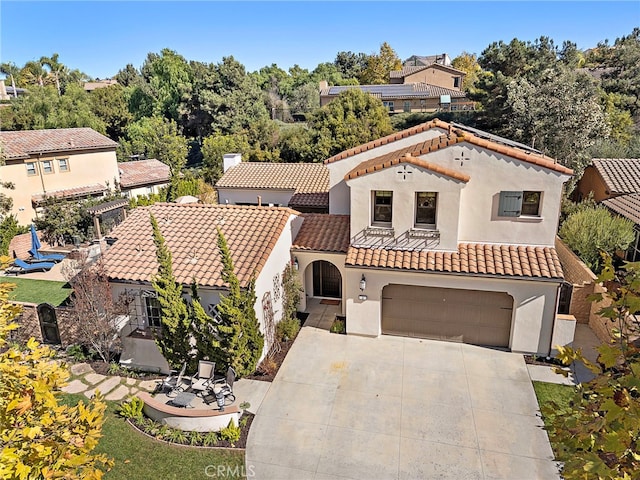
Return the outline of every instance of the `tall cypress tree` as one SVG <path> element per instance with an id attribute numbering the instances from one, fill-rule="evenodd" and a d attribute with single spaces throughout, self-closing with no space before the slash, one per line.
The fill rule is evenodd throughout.
<path id="1" fill-rule="evenodd" d="M 191 303 L 189 311 L 191 318 L 192 333 L 195 340 L 195 345 L 198 360 L 202 359 L 215 360 L 218 355 L 216 353 L 220 346 L 218 339 L 218 334 L 214 320 L 206 313 L 200 302 L 196 280 L 194 277 L 191 287 Z"/>
<path id="2" fill-rule="evenodd" d="M 172 368 L 179 369 L 185 361 L 193 368 L 195 353 L 191 344 L 190 325 L 191 321 L 186 304 L 182 297 L 182 285 L 176 281 L 172 268 L 172 256 L 161 233 L 157 222 L 154 216 L 150 213 L 150 219 L 153 230 L 153 237 L 156 250 L 156 255 L 159 266 L 157 274 L 152 278 L 152 284 L 157 294 L 161 309 L 161 333 L 155 336 L 155 340 L 162 353 Z"/>
<path id="3" fill-rule="evenodd" d="M 246 291 L 242 291 L 239 281 L 235 273 L 230 251 L 227 243 L 220 229 L 218 227 L 218 245 L 223 266 L 222 279 L 227 284 L 229 292 L 226 296 L 222 296 L 217 306 L 218 314 L 221 320 L 217 328 L 220 345 L 216 352 L 216 363 L 233 367 L 237 374 L 241 376 L 253 373 L 261 355 L 264 343 L 264 339 L 259 330 L 259 326 L 254 307 L 256 298 L 255 293 L 255 281 L 251 281 Z"/>

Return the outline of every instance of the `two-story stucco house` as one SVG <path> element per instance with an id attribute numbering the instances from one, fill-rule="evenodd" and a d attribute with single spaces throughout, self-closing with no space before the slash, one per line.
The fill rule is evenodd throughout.
<path id="1" fill-rule="evenodd" d="M 10 182 L 14 184 L 14 189 L 1 188 L 2 193 L 14 199 L 12 213 L 16 215 L 19 223 L 23 225 L 30 223 L 37 214 L 39 205 L 47 197 L 66 199 L 86 198 L 92 196 L 101 196 L 114 189 L 119 177 L 116 155 L 117 143 L 89 128 L 70 128 L 66 129 L 31 130 L 27 131 L 0 131 L 0 142 L 5 165 L 0 165 L 0 177 L 3 182 Z"/>
<path id="2" fill-rule="evenodd" d="M 290 250 L 305 289 L 305 297 L 333 297 L 341 300 L 348 334 L 375 336 L 387 334 L 451 340 L 546 355 L 550 352 L 556 319 L 556 305 L 563 274 L 554 246 L 563 186 L 573 172 L 537 151 L 496 136 L 435 120 L 345 151 L 324 161 L 329 171 L 329 215 L 307 214 Z"/>

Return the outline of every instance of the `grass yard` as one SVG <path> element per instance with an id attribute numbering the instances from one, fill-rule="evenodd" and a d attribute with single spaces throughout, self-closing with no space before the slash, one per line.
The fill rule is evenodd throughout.
<path id="1" fill-rule="evenodd" d="M 569 408 L 569 402 L 573 395 L 574 389 L 575 387 L 570 386 L 536 381 L 532 381 L 533 385 L 539 404 L 541 408 L 553 401 L 557 403 L 560 411 L 564 410 Z M 559 450 L 558 445 L 555 443 L 554 438 L 550 435 L 549 437 L 552 448 L 556 454 Z M 543 416 L 543 420 L 547 426 L 547 419 Z"/>
<path id="2" fill-rule="evenodd" d="M 9 298 L 16 301 L 29 302 L 38 304 L 46 302 L 56 306 L 62 304 L 68 297 L 72 291 L 68 283 L 64 282 L 45 280 L 39 280 L 20 278 L 0 277 L 0 283 L 11 283 L 17 286 L 11 293 Z"/>
<path id="3" fill-rule="evenodd" d="M 244 452 L 219 449 L 210 449 L 182 446 L 175 446 L 151 439 L 135 430 L 116 414 L 118 402 L 106 402 L 108 406 L 103 427 L 103 436 L 96 450 L 97 453 L 104 453 L 114 459 L 115 464 L 112 470 L 105 474 L 105 480 L 144 480 L 150 478 L 168 480 L 174 479 L 179 480 L 189 479 L 194 480 L 212 478 L 239 479 L 244 477 Z M 81 399 L 87 400 L 83 395 L 66 394 L 62 397 L 65 404 L 74 405 Z"/>

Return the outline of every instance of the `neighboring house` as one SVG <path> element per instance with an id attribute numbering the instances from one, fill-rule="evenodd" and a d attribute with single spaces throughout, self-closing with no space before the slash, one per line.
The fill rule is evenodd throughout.
<path id="1" fill-rule="evenodd" d="M 423 56 L 413 55 L 407 59 L 403 62 L 403 66 L 426 66 L 434 64 L 439 64 L 447 66 L 451 66 L 451 60 L 447 53 L 433 55 L 427 56 Z"/>
<path id="2" fill-rule="evenodd" d="M 27 93 L 26 89 L 16 87 L 14 91 L 14 86 L 6 86 L 5 80 L 0 80 L 0 100 L 6 101 L 10 100 L 16 96 L 21 96 Z"/>
<path id="3" fill-rule="evenodd" d="M 128 198 L 135 198 L 142 195 L 158 194 L 160 189 L 168 185 L 170 177 L 170 167 L 156 159 L 149 159 L 135 161 L 118 163 L 119 175 L 120 179 L 119 183 L 121 192 Z"/>
<path id="4" fill-rule="evenodd" d="M 592 195 L 595 201 L 605 206 L 613 212 L 634 222 L 635 237 L 634 241 L 626 253 L 625 260 L 634 262 L 640 260 L 640 159 L 593 159 L 591 165 L 587 166 L 581 178 L 578 182 L 576 190 L 576 199 L 580 201 L 585 199 Z"/>
<path id="5" fill-rule="evenodd" d="M 435 120 L 342 152 L 324 161 L 329 171 L 329 215 L 306 215 L 291 251 L 305 290 L 301 310 L 310 296 L 340 299 L 348 333 L 369 336 L 385 334 L 442 339 L 506 348 L 515 351 L 547 355 L 555 343 L 565 344 L 573 340 L 553 335 L 562 330 L 555 314 L 563 273 L 554 247 L 564 183 L 571 177 L 572 171 L 531 148 L 476 130 Z"/>
<path id="6" fill-rule="evenodd" d="M 154 215 L 173 259 L 173 271 L 177 281 L 183 284 L 185 297 L 189 296 L 191 282 L 197 281 L 202 305 L 211 316 L 215 316 L 215 306 L 227 290 L 221 276 L 222 266 L 217 241 L 218 227 L 223 232 L 229 247 L 240 284 L 244 289 L 254 277 L 257 299 L 255 307 L 257 316 L 262 328 L 269 317 L 278 322 L 282 314 L 282 272 L 290 261 L 291 239 L 296 236 L 301 221 L 296 212 L 286 208 L 198 204 L 156 204 L 149 207 L 139 207 L 130 212 L 126 219 L 111 232 L 111 242 L 115 242 L 105 253 L 103 259 L 115 300 L 125 291 L 134 298 L 134 302 L 129 320 L 122 326 L 123 352 L 120 361 L 133 367 L 168 371 L 168 366 L 153 339 L 152 330 L 160 327 L 160 306 L 150 281 L 157 271 L 156 249 L 153 242 L 150 212 Z"/>
<path id="7" fill-rule="evenodd" d="M 329 171 L 323 164 L 305 163 L 288 163 L 242 162 L 240 154 L 226 154 L 224 161 L 224 173 L 215 186 L 218 193 L 218 203 L 234 205 L 255 205 L 288 206 L 300 212 L 314 213 L 328 213 L 329 198 L 328 194 L 329 182 Z"/>
<path id="8" fill-rule="evenodd" d="M 434 63 L 427 66 L 405 66 L 400 70 L 390 72 L 390 84 L 405 84 L 422 83 L 454 90 L 461 91 L 465 73 L 452 67 Z"/>
<path id="9" fill-rule="evenodd" d="M 0 178 L 5 182 L 14 183 L 15 189 L 0 188 L 1 192 L 13 199 L 12 213 L 16 215 L 20 224 L 24 225 L 29 224 L 36 215 L 42 202 L 48 197 L 64 199 L 78 199 L 99 196 L 103 196 L 114 188 L 119 177 L 116 153 L 117 143 L 89 128 L 58 129 L 0 132 L 0 142 L 5 163 L 0 169 Z"/>
<path id="10" fill-rule="evenodd" d="M 359 89 L 381 100 L 383 104 L 390 113 L 450 111 L 474 110 L 474 103 L 468 101 L 465 93 L 459 90 L 421 83 L 374 85 L 340 86 L 329 86 L 324 82 L 320 82 L 320 105 L 325 106 L 337 97 L 341 93 L 349 89 Z"/>
<path id="11" fill-rule="evenodd" d="M 96 81 L 90 82 L 84 82 L 84 91 L 91 92 L 96 89 L 103 88 L 118 84 L 117 80 L 113 79 L 107 79 L 101 80 L 97 79 Z"/>

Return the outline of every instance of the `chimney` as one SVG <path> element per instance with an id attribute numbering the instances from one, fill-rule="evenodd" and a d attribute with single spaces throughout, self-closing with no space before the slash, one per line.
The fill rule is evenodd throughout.
<path id="1" fill-rule="evenodd" d="M 262 199 L 260 195 L 258 195 L 257 198 L 258 206 L 262 206 Z"/>
<path id="2" fill-rule="evenodd" d="M 227 172 L 231 168 L 241 163 L 242 158 L 240 153 L 230 153 L 223 155 L 223 173 Z"/>

